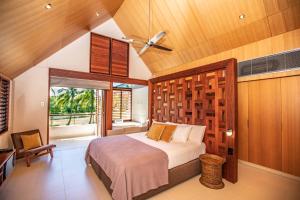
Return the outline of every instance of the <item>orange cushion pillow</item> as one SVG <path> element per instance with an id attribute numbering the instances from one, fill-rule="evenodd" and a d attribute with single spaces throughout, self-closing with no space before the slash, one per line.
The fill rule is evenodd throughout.
<path id="1" fill-rule="evenodd" d="M 165 125 L 161 124 L 153 123 L 150 128 L 148 132 L 147 133 L 147 137 L 156 141 L 160 140 L 160 139 L 165 127 Z"/>
<path id="2" fill-rule="evenodd" d="M 21 137 L 23 144 L 25 150 L 27 150 L 39 147 L 41 146 L 41 140 L 39 134 L 40 133 L 34 133 L 36 134 L 26 135 L 21 135 Z"/>
<path id="3" fill-rule="evenodd" d="M 160 139 L 166 142 L 168 142 L 171 140 L 174 130 L 175 132 L 176 126 L 176 125 L 166 125 Z"/>

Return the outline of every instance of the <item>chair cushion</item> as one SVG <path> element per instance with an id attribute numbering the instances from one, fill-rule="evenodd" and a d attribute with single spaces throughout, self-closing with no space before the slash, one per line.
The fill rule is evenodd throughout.
<path id="1" fill-rule="evenodd" d="M 21 137 L 23 144 L 25 150 L 27 150 L 39 147 L 41 146 L 41 141 L 39 133 L 34 133 L 36 134 L 26 135 L 21 135 Z"/>

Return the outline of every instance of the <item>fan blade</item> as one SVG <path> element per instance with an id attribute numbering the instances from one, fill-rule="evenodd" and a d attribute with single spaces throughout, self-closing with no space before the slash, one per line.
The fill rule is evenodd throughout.
<path id="1" fill-rule="evenodd" d="M 127 41 L 127 42 L 131 44 L 134 43 L 138 43 L 143 45 L 147 44 L 147 42 L 140 40 L 130 38 L 124 37 L 122 37 L 122 39 Z"/>
<path id="2" fill-rule="evenodd" d="M 147 44 L 139 51 L 139 55 L 142 55 L 150 46 L 151 45 Z"/>
<path id="3" fill-rule="evenodd" d="M 154 44 L 150 46 L 153 46 L 155 48 L 167 51 L 174 51 L 172 49 L 162 46 Z"/>
<path id="4" fill-rule="evenodd" d="M 151 44 L 156 44 L 160 39 L 166 35 L 166 32 L 162 31 L 163 32 L 160 32 L 151 38 L 148 43 Z"/>

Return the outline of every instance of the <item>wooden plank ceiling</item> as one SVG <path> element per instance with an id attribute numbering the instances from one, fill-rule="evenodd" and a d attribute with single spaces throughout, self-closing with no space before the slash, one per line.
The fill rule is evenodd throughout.
<path id="1" fill-rule="evenodd" d="M 20 74 L 44 59 L 73 41 L 96 26 L 102 23 L 113 16 L 122 4 L 123 0 L 47 0 L 1 0 L 0 5 L 0 72 L 9 77 L 13 78 Z M 44 8 L 47 3 L 52 3 L 52 9 L 48 10 Z M 95 16 L 97 11 L 100 16 Z"/>
<path id="2" fill-rule="evenodd" d="M 175 50 L 172 52 L 165 52 L 154 49 L 151 49 L 141 56 L 146 64 L 153 73 L 158 73 L 170 68 L 179 66 L 207 56 L 231 49 L 276 35 L 296 29 L 300 27 L 300 0 L 200 0 L 152 0 L 152 9 L 151 36 L 162 30 L 167 31 L 167 35 L 161 43 Z M 148 0 L 125 0 L 121 7 L 115 15 L 114 18 L 117 23 L 126 36 L 134 36 L 138 38 L 147 38 L 148 32 Z M 243 20 L 238 19 L 241 14 L 245 14 L 246 18 Z M 138 50 L 142 47 L 137 46 L 133 46 Z"/>
<path id="3" fill-rule="evenodd" d="M 174 52 L 167 52 L 151 49 L 141 57 L 153 73 L 158 73 L 193 61 L 211 55 L 296 29 L 300 27 L 300 0 L 177 0 L 152 0 L 152 11 L 151 36 L 162 30 L 167 31 L 167 35 L 161 43 L 173 48 Z M 125 35 L 147 38 L 148 30 L 148 0 L 121 0 L 32 0 L 1 0 L 0 7 L 0 72 L 11 78 L 15 77 L 49 56 L 101 23 L 113 16 Z M 49 11 L 43 8 L 49 1 L 54 6 Z M 247 17 L 243 20 L 239 20 L 239 15 L 243 13 Z M 140 46 L 134 46 L 138 51 Z M 100 16 L 95 16 L 98 11 Z"/>

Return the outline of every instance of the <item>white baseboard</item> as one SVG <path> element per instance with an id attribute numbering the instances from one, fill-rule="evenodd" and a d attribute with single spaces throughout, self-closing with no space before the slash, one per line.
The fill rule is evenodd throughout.
<path id="1" fill-rule="evenodd" d="M 260 165 L 245 161 L 239 159 L 238 162 L 241 164 L 243 164 L 253 167 L 263 170 L 264 170 L 271 173 L 282 176 L 288 178 L 293 179 L 297 181 L 300 181 L 300 177 L 296 176 L 280 171 L 265 167 Z"/>

